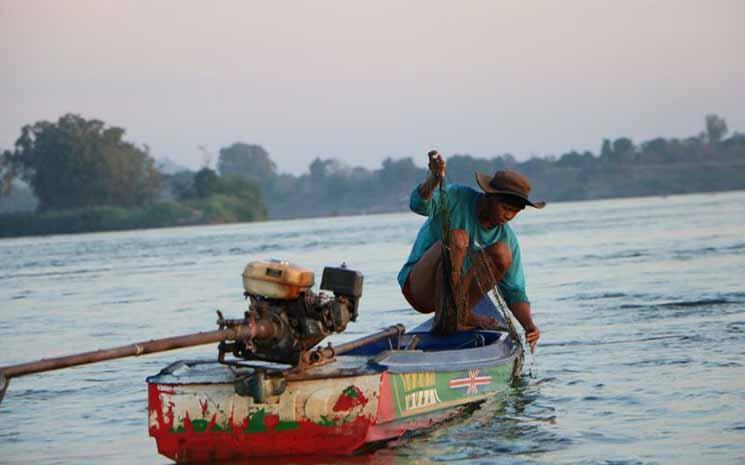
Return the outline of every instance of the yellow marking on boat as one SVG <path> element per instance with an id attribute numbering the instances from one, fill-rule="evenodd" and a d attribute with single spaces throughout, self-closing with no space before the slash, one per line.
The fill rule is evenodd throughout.
<path id="1" fill-rule="evenodd" d="M 405 411 L 423 408 L 440 403 L 441 401 L 437 393 L 436 388 L 428 388 L 430 389 L 421 390 L 410 393 L 405 396 Z"/>
<path id="2" fill-rule="evenodd" d="M 463 399 L 452 399 L 454 400 L 442 401 L 426 405 L 414 409 L 402 410 L 402 417 L 414 416 L 446 409 L 451 407 L 464 406 Z M 496 395 L 496 391 L 470 397 L 469 398 L 469 403 L 487 399 Z"/>
<path id="3" fill-rule="evenodd" d="M 405 393 L 435 386 L 436 380 L 436 376 L 434 372 L 427 372 L 423 373 L 406 373 L 401 375 Z"/>

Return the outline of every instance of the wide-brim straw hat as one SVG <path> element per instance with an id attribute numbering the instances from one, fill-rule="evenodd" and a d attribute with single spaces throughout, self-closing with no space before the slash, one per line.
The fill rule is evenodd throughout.
<path id="1" fill-rule="evenodd" d="M 481 189 L 488 194 L 501 194 L 513 196 L 522 200 L 526 204 L 539 209 L 544 208 L 547 202 L 539 201 L 531 201 L 529 197 L 531 186 L 527 178 L 518 172 L 510 170 L 498 170 L 492 177 L 475 171 L 476 180 Z"/>

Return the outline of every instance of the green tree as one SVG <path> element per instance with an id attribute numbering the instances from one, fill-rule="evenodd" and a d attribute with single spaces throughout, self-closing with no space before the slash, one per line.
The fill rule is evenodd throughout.
<path id="1" fill-rule="evenodd" d="M 563 154 L 560 158 L 556 163 L 557 166 L 562 167 L 581 168 L 591 166 L 594 161 L 593 155 L 589 152 L 585 152 L 581 154 L 578 152 L 573 150 L 573 151 Z"/>
<path id="2" fill-rule="evenodd" d="M 642 160 L 647 161 L 658 162 L 667 160 L 669 158 L 670 144 L 667 140 L 661 137 L 659 137 L 645 142 L 641 144 Z"/>
<path id="3" fill-rule="evenodd" d="M 705 117 L 706 133 L 707 139 L 710 144 L 718 144 L 726 134 L 728 129 L 726 122 L 724 119 L 715 114 L 707 114 Z"/>
<path id="4" fill-rule="evenodd" d="M 12 152 L 7 150 L 0 152 L 0 198 L 4 197 L 10 194 L 12 190 L 12 182 L 15 177 L 15 170 L 12 162 L 13 158 Z"/>
<path id="5" fill-rule="evenodd" d="M 264 210 L 259 190 L 254 182 L 238 176 L 218 176 L 216 172 L 208 167 L 203 168 L 194 175 L 193 188 L 197 198 L 204 199 L 215 195 L 219 195 L 238 198 L 245 200 L 253 207 L 255 203 L 256 209 Z"/>
<path id="6" fill-rule="evenodd" d="M 315 183 L 323 181 L 326 177 L 332 173 L 333 167 L 336 162 L 334 159 L 327 159 L 323 160 L 319 157 L 317 157 L 309 164 L 309 172 L 311 181 Z"/>
<path id="7" fill-rule="evenodd" d="M 124 129 L 117 127 L 108 127 L 100 120 L 87 120 L 75 114 L 65 114 L 55 123 L 44 121 L 24 126 L 7 163 L 14 177 L 18 175 L 29 183 L 38 199 L 40 210 L 65 209 L 103 205 L 127 207 L 141 206 L 154 200 L 159 191 L 160 176 L 148 151 L 123 140 Z"/>
<path id="8" fill-rule="evenodd" d="M 609 160 L 613 159 L 614 152 L 611 146 L 611 141 L 608 139 L 603 139 L 601 148 L 601 152 L 600 154 L 601 158 L 605 160 Z"/>
<path id="9" fill-rule="evenodd" d="M 636 157 L 635 147 L 633 142 L 631 139 L 624 137 L 618 138 L 613 141 L 613 155 L 612 159 L 617 162 L 624 162 L 634 160 Z"/>
<path id="10" fill-rule="evenodd" d="M 634 150 L 634 145 L 632 140 L 628 138 L 622 137 L 614 140 L 613 145 L 613 152 L 617 154 L 621 154 L 630 152 Z"/>
<path id="11" fill-rule="evenodd" d="M 407 157 L 395 160 L 389 157 L 382 162 L 382 167 L 378 173 L 379 178 L 389 185 L 397 186 L 402 185 L 407 187 L 412 186 L 417 182 L 424 177 L 425 171 L 415 165 L 412 157 Z"/>
<path id="12" fill-rule="evenodd" d="M 476 171 L 491 175 L 495 170 L 492 161 L 481 158 L 475 158 L 469 155 L 463 154 L 456 154 L 446 159 L 447 167 L 446 176 L 449 182 L 467 185 L 473 185 Z M 417 175 L 417 179 L 424 178 L 426 171 L 422 171 L 422 175 Z"/>
<path id="13" fill-rule="evenodd" d="M 261 186 L 270 186 L 276 175 L 276 165 L 271 159 L 268 152 L 261 146 L 237 142 L 228 147 L 220 149 L 220 153 L 217 165 L 217 169 L 221 176 L 236 176 L 252 180 Z"/>
<path id="14" fill-rule="evenodd" d="M 205 198 L 217 193 L 221 193 L 222 189 L 222 183 L 216 172 L 209 168 L 205 167 L 198 171 L 194 177 L 193 183 L 194 191 L 199 198 Z"/>

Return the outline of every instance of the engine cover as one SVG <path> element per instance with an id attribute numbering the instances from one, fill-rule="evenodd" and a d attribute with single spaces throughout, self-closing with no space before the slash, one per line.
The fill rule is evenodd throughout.
<path id="1" fill-rule="evenodd" d="M 246 266 L 242 275 L 246 295 L 254 295 L 272 299 L 290 300 L 298 298 L 300 294 L 310 289 L 314 283 L 314 272 L 285 261 L 277 260 L 268 261 L 257 261 L 251 262 Z"/>

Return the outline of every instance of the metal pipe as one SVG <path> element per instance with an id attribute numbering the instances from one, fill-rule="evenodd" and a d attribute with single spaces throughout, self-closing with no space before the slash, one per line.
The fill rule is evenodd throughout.
<path id="1" fill-rule="evenodd" d="M 396 324 L 378 332 L 361 338 L 338 345 L 333 349 L 336 355 L 342 354 L 350 351 L 362 346 L 386 337 L 403 334 L 405 331 L 405 326 L 401 324 Z"/>
<path id="2" fill-rule="evenodd" d="M 137 356 L 218 342 L 228 340 L 240 340 L 254 338 L 264 339 L 272 337 L 276 331 L 276 327 L 271 321 L 265 320 L 254 321 L 249 320 L 248 324 L 214 331 L 196 333 L 187 335 L 146 341 L 118 347 L 53 358 L 43 359 L 37 361 L 0 367 L 0 401 L 1 403 L 11 378 L 37 373 L 133 356 Z M 398 324 L 378 332 L 340 345 L 336 348 L 328 348 L 320 349 L 328 357 L 347 352 L 385 337 L 404 334 L 406 328 L 402 325 Z"/>
<path id="3" fill-rule="evenodd" d="M 338 355 L 355 349 L 362 346 L 386 337 L 403 334 L 406 330 L 404 325 L 400 324 L 396 324 L 378 332 L 358 339 L 341 344 L 334 348 L 335 353 Z"/>
<path id="4" fill-rule="evenodd" d="M 405 332 L 405 326 L 401 324 L 396 324 L 378 332 L 358 339 L 341 344 L 336 347 L 320 347 L 310 352 L 306 352 L 304 356 L 304 362 L 311 366 L 319 361 L 331 359 L 336 356 L 350 351 L 365 345 L 387 337 L 399 336 Z M 319 379 L 329 377 L 328 373 L 321 371 L 310 371 L 288 372 L 284 378 L 289 381 L 298 380 Z"/>
<path id="5" fill-rule="evenodd" d="M 263 336 L 271 333 L 271 322 L 260 321 L 255 324 L 251 324 L 207 332 L 203 332 L 180 336 L 146 341 L 118 347 L 53 358 L 43 359 L 32 362 L 0 367 L 0 396 L 3 394 L 8 381 L 12 378 L 37 373 L 132 356 L 136 356 L 213 343 L 228 340 L 237 340 L 255 337 L 259 334 Z"/>

